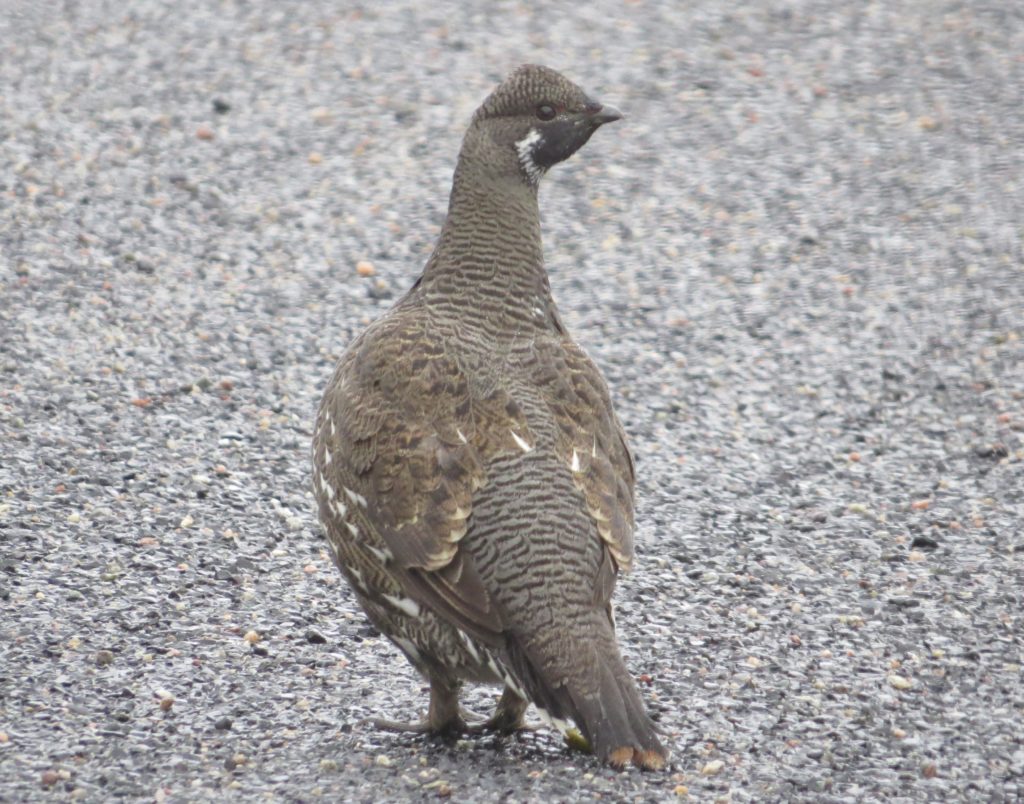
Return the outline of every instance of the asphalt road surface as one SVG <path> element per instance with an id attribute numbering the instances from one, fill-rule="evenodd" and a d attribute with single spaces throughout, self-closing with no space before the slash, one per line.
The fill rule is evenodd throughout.
<path id="1" fill-rule="evenodd" d="M 1024 13 L 1015 2 L 794 2 L 386 3 L 236 1 L 7 3 L 0 10 L 0 800 L 274 800 L 645 801 L 1012 801 L 1024 796 L 1024 340 Z M 509 69 L 526 60 L 553 65 L 629 115 L 548 176 L 541 195 L 549 273 L 566 322 L 604 370 L 638 459 L 638 567 L 617 590 L 620 642 L 674 754 L 666 773 L 614 772 L 566 748 L 553 732 L 442 743 L 376 732 L 359 721 L 370 715 L 414 719 L 427 703 L 422 680 L 364 620 L 327 556 L 310 499 L 308 447 L 317 399 L 344 344 L 413 282 L 440 228 L 459 140 L 472 110 Z M 497 691 L 476 687 L 466 702 L 486 713 Z"/>

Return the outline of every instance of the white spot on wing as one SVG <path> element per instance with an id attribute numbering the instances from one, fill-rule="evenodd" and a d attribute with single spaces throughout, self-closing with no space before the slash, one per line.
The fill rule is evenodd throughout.
<path id="1" fill-rule="evenodd" d="M 327 495 L 328 499 L 330 500 L 334 498 L 334 491 L 333 487 L 329 485 L 323 473 L 318 468 L 317 473 L 316 482 L 318 483 L 322 493 Z"/>
<path id="2" fill-rule="evenodd" d="M 473 658 L 475 662 L 480 663 L 480 655 L 471 638 L 462 630 L 457 631 L 462 641 Z"/>
<path id="3" fill-rule="evenodd" d="M 367 507 L 367 500 L 360 494 L 346 487 L 345 486 L 344 492 L 353 503 L 356 503 L 363 507 Z"/>
<path id="4" fill-rule="evenodd" d="M 463 522 L 461 526 L 453 529 L 450 531 L 449 542 L 458 542 L 464 537 L 468 530 L 468 525 Z"/>
<path id="5" fill-rule="evenodd" d="M 384 599 L 403 612 L 412 617 L 418 618 L 420 614 L 420 607 L 416 602 L 410 598 L 399 597 L 385 594 Z"/>
<path id="6" fill-rule="evenodd" d="M 362 572 L 357 567 L 351 566 L 346 567 L 352 576 L 352 585 L 365 594 L 367 589 Z"/>
<path id="7" fill-rule="evenodd" d="M 340 500 L 336 502 L 332 500 L 329 504 L 332 511 L 339 519 L 344 519 L 348 509 L 344 502 L 340 501 Z"/>
<path id="8" fill-rule="evenodd" d="M 329 466 L 332 459 L 332 455 L 328 447 L 325 444 L 324 451 L 324 465 Z"/>
<path id="9" fill-rule="evenodd" d="M 571 464 L 570 468 L 572 472 L 577 473 L 581 471 L 580 462 L 578 452 L 573 448 Z"/>
<path id="10" fill-rule="evenodd" d="M 396 645 L 412 659 L 418 662 L 420 659 L 420 654 L 414 643 L 410 640 L 403 637 L 393 636 L 392 639 Z"/>
<path id="11" fill-rule="evenodd" d="M 533 447 L 529 444 L 513 430 L 509 430 L 516 444 L 526 453 L 533 451 Z"/>
<path id="12" fill-rule="evenodd" d="M 552 716 L 548 711 L 537 705 L 537 710 L 542 720 L 552 727 L 564 734 L 570 729 L 570 724 L 563 719 Z"/>
<path id="13" fill-rule="evenodd" d="M 351 534 L 354 538 L 358 538 L 359 534 L 359 529 L 355 524 L 346 522 L 346 525 Z"/>
<path id="14" fill-rule="evenodd" d="M 466 437 L 461 430 L 457 428 L 456 431 L 458 437 L 463 444 L 469 443 Z"/>
<path id="15" fill-rule="evenodd" d="M 489 651 L 485 651 L 486 664 L 493 673 L 501 679 L 504 684 L 508 687 L 516 694 L 525 699 L 529 699 L 522 687 L 495 658 Z M 465 636 L 460 633 L 463 637 L 465 641 Z"/>
<path id="16" fill-rule="evenodd" d="M 381 563 L 385 563 L 393 559 L 393 554 L 387 548 L 383 549 L 378 548 L 374 545 L 366 544 L 365 546 L 376 559 Z"/>
<path id="17" fill-rule="evenodd" d="M 502 678 L 505 685 L 509 687 L 515 694 L 524 699 L 529 699 L 525 692 L 515 679 L 502 668 L 499 669 L 499 674 Z"/>
<path id="18" fill-rule="evenodd" d="M 533 153 L 537 145 L 544 141 L 538 129 L 533 128 L 525 137 L 516 143 L 517 152 L 519 156 L 520 164 L 532 183 L 537 184 L 545 171 L 535 163 Z"/>

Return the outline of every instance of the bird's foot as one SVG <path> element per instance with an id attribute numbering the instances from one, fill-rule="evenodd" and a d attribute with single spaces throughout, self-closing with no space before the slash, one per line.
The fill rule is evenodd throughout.
<path id="1" fill-rule="evenodd" d="M 429 711 L 426 718 L 418 722 L 405 722 L 379 718 L 369 718 L 363 722 L 385 731 L 404 733 L 447 736 L 454 736 L 465 732 L 467 727 L 458 703 L 459 683 L 449 679 L 431 678 Z"/>
<path id="2" fill-rule="evenodd" d="M 489 718 L 480 721 L 468 722 L 466 732 L 472 734 L 497 733 L 504 734 L 510 734 L 535 731 L 543 729 L 546 725 L 540 722 L 528 723 L 522 718 L 511 720 L 505 714 L 497 712 Z"/>
<path id="3" fill-rule="evenodd" d="M 415 722 L 407 722 L 378 718 L 368 718 L 362 722 L 380 730 L 399 733 L 454 735 L 465 733 L 468 728 L 466 723 L 460 715 L 443 722 L 436 722 L 430 718 Z"/>
<path id="4" fill-rule="evenodd" d="M 529 703 L 514 692 L 510 688 L 506 687 L 496 707 L 494 714 L 485 720 L 471 723 L 466 730 L 472 733 L 494 733 L 509 734 L 537 730 L 543 727 L 541 723 L 532 724 L 525 721 L 524 716 Z"/>
<path id="5" fill-rule="evenodd" d="M 457 691 L 439 684 L 432 684 L 430 709 L 427 718 L 418 722 L 405 722 L 379 718 L 369 718 L 361 722 L 382 730 L 401 733 L 428 734 L 447 736 L 490 733 L 509 734 L 534 731 L 544 727 L 542 723 L 526 723 L 524 716 L 530 703 L 506 686 L 491 718 L 485 718 L 458 705 Z"/>

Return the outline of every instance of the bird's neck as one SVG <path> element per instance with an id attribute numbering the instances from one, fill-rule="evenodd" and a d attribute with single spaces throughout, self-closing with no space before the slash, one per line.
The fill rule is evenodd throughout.
<path id="1" fill-rule="evenodd" d="M 446 312 L 458 316 L 466 326 L 487 330 L 497 334 L 551 326 L 557 315 L 544 268 L 537 191 L 517 176 L 487 176 L 481 180 L 480 173 L 461 160 L 455 173 L 447 217 L 437 245 L 426 266 L 420 282 L 420 292 L 428 304 L 443 306 Z"/>

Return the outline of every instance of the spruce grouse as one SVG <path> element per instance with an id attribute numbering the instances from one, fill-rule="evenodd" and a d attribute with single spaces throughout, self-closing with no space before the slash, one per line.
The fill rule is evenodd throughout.
<path id="1" fill-rule="evenodd" d="M 418 725 L 376 721 L 379 726 L 425 732 L 515 731 L 531 701 L 548 720 L 564 731 L 573 720 L 599 758 L 614 766 L 664 767 L 666 755 L 617 647 L 611 599 L 618 571 L 629 569 L 633 558 L 633 463 L 604 381 L 596 366 L 566 332 L 550 292 L 542 252 L 537 186 L 547 170 L 580 149 L 601 125 L 620 119 L 619 111 L 590 99 L 579 87 L 548 67 L 523 65 L 496 88 L 473 116 L 456 165 L 446 223 L 421 275 L 407 294 L 352 342 L 340 360 L 319 407 L 313 445 L 313 486 L 332 555 L 368 616 L 430 683 L 429 716 Z M 457 700 L 463 680 L 505 686 L 494 715 L 483 723 L 467 725 Z"/>

